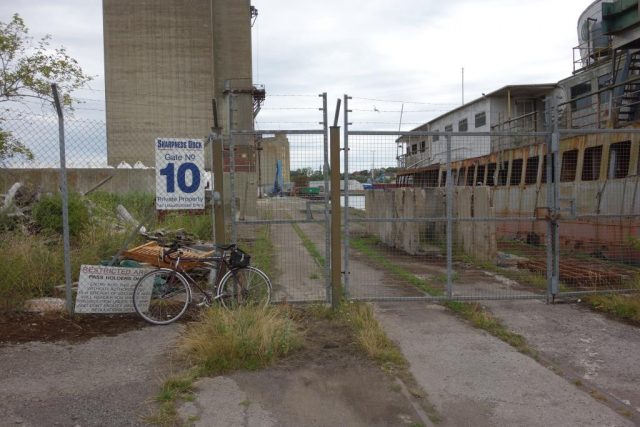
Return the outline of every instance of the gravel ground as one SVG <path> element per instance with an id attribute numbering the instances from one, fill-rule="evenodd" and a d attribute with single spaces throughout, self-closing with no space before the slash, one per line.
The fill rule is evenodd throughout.
<path id="1" fill-rule="evenodd" d="M 44 343 L 34 342 L 0 347 L 0 359 L 2 363 L 0 374 L 0 426 L 60 426 L 64 427 L 115 426 L 142 426 L 141 418 L 151 407 L 147 402 L 155 394 L 159 379 L 171 369 L 168 351 L 181 326 L 172 325 L 167 327 L 147 327 L 112 337 L 98 337 L 84 343 Z"/>

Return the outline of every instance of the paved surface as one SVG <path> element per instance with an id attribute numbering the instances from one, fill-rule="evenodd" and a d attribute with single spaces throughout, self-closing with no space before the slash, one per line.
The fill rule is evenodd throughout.
<path id="1" fill-rule="evenodd" d="M 197 382 L 196 401 L 185 403 L 180 407 L 179 412 L 184 421 L 192 418 L 194 427 L 323 427 L 332 426 L 373 427 L 406 426 L 417 421 L 415 411 L 401 393 L 390 389 L 391 380 L 377 367 L 364 364 L 348 363 L 341 366 L 312 366 L 300 369 L 272 369 L 256 372 L 244 372 L 225 377 L 207 378 Z"/>
<path id="2" fill-rule="evenodd" d="M 421 302 L 404 302 L 400 303 L 382 303 L 378 305 L 378 317 L 389 336 L 396 340 L 411 365 L 411 371 L 420 385 L 428 392 L 429 398 L 443 418 L 442 426 L 633 426 L 632 422 L 525 355 L 521 354 L 502 341 L 455 318 L 444 308 L 438 305 Z"/>
<path id="3" fill-rule="evenodd" d="M 2 365 L 0 372 L 0 426 L 19 426 L 38 427 L 45 426 L 118 427 L 142 425 L 141 417 L 149 412 L 149 398 L 155 394 L 159 380 L 170 366 L 167 356 L 167 352 L 180 326 L 172 325 L 167 327 L 149 327 L 112 337 L 101 337 L 79 344 L 33 342 L 0 348 L 0 358 Z"/>
<path id="4" fill-rule="evenodd" d="M 577 304 L 547 304 L 542 301 L 491 301 L 484 304 L 512 330 L 525 336 L 533 348 L 538 350 L 549 359 L 557 363 L 562 371 L 572 373 L 581 378 L 583 382 L 592 384 L 627 405 L 626 409 L 640 414 L 640 329 L 608 318 Z"/>

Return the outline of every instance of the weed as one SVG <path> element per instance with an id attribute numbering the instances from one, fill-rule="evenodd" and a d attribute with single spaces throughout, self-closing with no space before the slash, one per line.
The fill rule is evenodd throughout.
<path id="1" fill-rule="evenodd" d="M 182 423 L 180 422 L 177 411 L 173 402 L 164 402 L 160 407 L 157 413 L 151 415 L 144 418 L 144 421 L 149 424 L 171 427 L 176 427 L 181 426 Z"/>
<path id="2" fill-rule="evenodd" d="M 447 281 L 447 276 L 446 274 L 442 274 L 442 275 L 437 276 L 434 280 L 441 283 L 446 283 Z M 459 276 L 457 273 L 453 273 L 452 276 L 452 281 L 456 281 L 459 280 Z"/>
<path id="3" fill-rule="evenodd" d="M 390 387 L 391 390 L 395 392 L 400 392 L 402 389 L 400 385 L 393 383 Z"/>
<path id="4" fill-rule="evenodd" d="M 321 277 L 318 274 L 314 273 L 312 274 L 311 274 L 309 278 L 312 280 L 318 279 Z"/>
<path id="5" fill-rule="evenodd" d="M 252 403 L 248 400 L 243 400 L 245 401 L 240 402 L 240 405 L 246 407 L 247 407 Z"/>
<path id="6" fill-rule="evenodd" d="M 577 379 L 573 381 L 574 385 L 575 385 L 579 387 L 583 386 L 583 382 L 579 379 Z"/>
<path id="7" fill-rule="evenodd" d="M 325 265 L 325 260 L 316 246 L 313 242 L 302 230 L 296 223 L 290 223 L 300 238 L 303 244 L 312 257 L 319 262 L 319 263 L 324 269 Z"/>
<path id="8" fill-rule="evenodd" d="M 426 426 L 422 423 L 412 423 L 407 427 L 424 427 Z"/>
<path id="9" fill-rule="evenodd" d="M 291 317 L 290 310 L 285 306 L 277 306 L 261 307 L 251 306 L 230 310 L 212 308 L 204 312 L 198 322 L 190 324 L 179 339 L 177 352 L 180 357 L 193 363 L 202 366 L 207 373 L 214 373 L 242 369 L 255 370 L 268 365 L 302 346 L 302 336 Z"/>
<path id="10" fill-rule="evenodd" d="M 58 194 L 57 195 L 43 196 L 36 205 L 33 212 L 33 218 L 38 227 L 42 230 L 48 232 L 54 232 L 62 234 L 63 230 L 63 219 L 62 196 Z M 76 193 L 70 193 L 68 199 L 68 213 L 69 235 L 76 236 L 89 226 L 91 218 L 86 202 Z"/>
<path id="11" fill-rule="evenodd" d="M 623 408 L 617 407 L 616 409 L 619 413 L 628 418 L 632 418 L 633 417 L 633 413 L 632 412 L 628 410 Z"/>
<path id="12" fill-rule="evenodd" d="M 416 388 L 409 388 L 408 390 L 412 396 L 416 397 L 417 398 L 424 398 L 425 396 L 423 392 Z"/>
<path id="13" fill-rule="evenodd" d="M 526 340 L 523 336 L 510 331 L 503 325 L 501 321 L 482 308 L 478 303 L 469 303 L 450 301 L 443 304 L 460 316 L 471 322 L 474 327 L 485 330 L 500 339 L 506 342 L 518 350 L 526 354 L 530 351 L 526 344 Z"/>
<path id="14" fill-rule="evenodd" d="M 592 295 L 584 298 L 586 302 L 592 309 L 612 314 L 620 318 L 640 326 L 640 294 L 636 294 L 634 295 Z"/>
<path id="15" fill-rule="evenodd" d="M 358 345 L 373 359 L 382 365 L 383 369 L 388 372 L 406 368 L 406 360 L 396 345 L 389 339 L 384 331 L 377 322 L 370 307 L 364 303 L 348 304 L 344 313 L 355 335 Z"/>
<path id="16" fill-rule="evenodd" d="M 602 394 L 594 390 L 593 389 L 590 393 L 594 398 L 603 402 L 608 402 L 608 398 Z"/>

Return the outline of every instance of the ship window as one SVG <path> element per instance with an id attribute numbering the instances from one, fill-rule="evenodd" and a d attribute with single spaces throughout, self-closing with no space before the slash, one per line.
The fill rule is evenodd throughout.
<path id="1" fill-rule="evenodd" d="M 574 86 L 570 88 L 571 94 L 571 98 L 573 99 L 591 92 L 591 82 L 589 81 Z M 579 109 L 587 107 L 591 104 L 591 97 L 587 97 L 571 102 L 571 109 Z"/>
<path id="2" fill-rule="evenodd" d="M 452 169 L 451 172 L 452 182 L 452 186 L 455 186 L 457 182 L 457 171 L 456 169 Z"/>
<path id="3" fill-rule="evenodd" d="M 470 166 L 468 169 L 466 183 L 467 186 L 473 186 L 474 184 L 474 175 L 476 167 L 474 166 Z"/>
<path id="4" fill-rule="evenodd" d="M 473 185 L 484 185 L 485 181 L 485 176 L 484 178 L 486 166 L 484 165 L 478 165 L 477 170 L 477 176 L 476 181 Z"/>
<path id="5" fill-rule="evenodd" d="M 585 149 L 584 154 L 583 166 L 582 171 L 582 181 L 594 181 L 599 179 L 602 155 L 603 150 L 603 146 L 598 146 Z"/>
<path id="6" fill-rule="evenodd" d="M 563 153 L 562 157 L 562 161 L 560 182 L 570 182 L 575 181 L 577 165 L 578 155 L 578 150 L 571 150 Z"/>
<path id="7" fill-rule="evenodd" d="M 421 151 L 424 152 L 426 148 L 426 141 L 423 141 L 419 144 L 421 144 Z"/>
<path id="8" fill-rule="evenodd" d="M 510 181 L 510 185 L 520 185 L 522 176 L 523 163 L 523 159 L 515 159 L 517 160 L 513 160 Z"/>
<path id="9" fill-rule="evenodd" d="M 416 144 L 412 144 L 412 152 L 413 154 L 417 153 L 418 149 L 417 150 L 418 145 Z"/>
<path id="10" fill-rule="evenodd" d="M 468 129 L 468 122 L 466 118 L 461 120 L 460 119 L 458 126 L 459 132 L 466 132 Z"/>
<path id="11" fill-rule="evenodd" d="M 525 185 L 535 184 L 537 181 L 537 177 L 539 162 L 539 156 L 534 156 L 536 157 L 531 157 L 527 159 L 526 171 L 525 172 Z"/>
<path id="12" fill-rule="evenodd" d="M 447 172 L 446 170 L 443 170 L 441 174 L 441 178 L 440 185 L 442 187 L 446 186 L 446 182 Z"/>
<path id="13" fill-rule="evenodd" d="M 445 126 L 445 132 L 452 132 L 453 130 L 453 125 L 449 125 Z"/>
<path id="14" fill-rule="evenodd" d="M 432 141 L 435 142 L 439 140 L 439 135 L 435 135 L 431 138 L 433 138 Z M 439 132 L 439 130 L 435 130 L 435 132 Z"/>
<path id="15" fill-rule="evenodd" d="M 490 186 L 494 186 L 495 184 L 495 179 L 496 163 L 492 163 L 488 165 L 488 170 L 487 174 L 486 185 Z"/>
<path id="16" fill-rule="evenodd" d="M 486 125 L 486 113 L 484 112 L 482 112 L 475 115 L 475 128 L 478 128 Z"/>
<path id="17" fill-rule="evenodd" d="M 541 182 L 543 184 L 547 183 L 547 173 L 546 169 L 547 161 L 547 156 L 546 154 L 543 158 Z M 552 161 L 551 168 L 552 183 L 555 182 L 555 172 L 554 167 Z M 551 159 L 553 159 L 555 155 L 552 155 Z"/>
<path id="18" fill-rule="evenodd" d="M 609 179 L 614 179 L 625 178 L 628 174 L 630 161 L 631 141 L 627 141 L 611 144 L 609 154 L 609 158 L 608 171 L 607 175 Z"/>
<path id="19" fill-rule="evenodd" d="M 500 163 L 500 169 L 498 173 L 497 187 L 498 186 L 505 186 L 507 183 L 509 164 L 509 162 L 504 162 Z"/>
<path id="20" fill-rule="evenodd" d="M 459 171 L 457 185 L 460 186 L 464 186 L 465 182 L 465 173 L 466 169 L 465 168 L 461 168 Z"/>

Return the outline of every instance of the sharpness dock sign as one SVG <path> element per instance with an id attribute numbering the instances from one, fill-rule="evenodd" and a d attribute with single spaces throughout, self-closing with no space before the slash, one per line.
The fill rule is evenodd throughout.
<path id="1" fill-rule="evenodd" d="M 156 209 L 161 210 L 205 209 L 205 189 L 206 181 L 203 176 L 204 168 L 204 144 L 202 140 L 188 139 L 178 139 L 156 138 Z"/>

